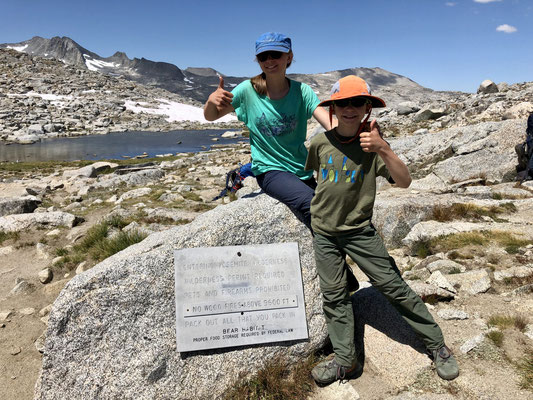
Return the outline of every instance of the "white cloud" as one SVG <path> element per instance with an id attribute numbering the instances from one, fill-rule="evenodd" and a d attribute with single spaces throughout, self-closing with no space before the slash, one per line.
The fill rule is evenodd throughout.
<path id="1" fill-rule="evenodd" d="M 483 4 L 485 3 L 498 2 L 503 0 L 474 0 L 474 2 L 479 3 L 483 3 Z"/>
<path id="2" fill-rule="evenodd" d="M 446 2 L 445 5 L 451 7 L 455 6 L 456 5 L 458 4 L 454 2 Z"/>
<path id="3" fill-rule="evenodd" d="M 514 27 L 507 24 L 505 24 L 498 26 L 496 29 L 496 31 L 507 33 L 513 33 L 517 31 L 517 28 Z"/>

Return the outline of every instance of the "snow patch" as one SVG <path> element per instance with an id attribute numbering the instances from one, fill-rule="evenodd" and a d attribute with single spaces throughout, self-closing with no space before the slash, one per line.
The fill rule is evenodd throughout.
<path id="1" fill-rule="evenodd" d="M 28 44 L 27 44 L 23 46 L 7 46 L 8 49 L 11 49 L 15 50 L 19 52 L 23 52 L 28 46 Z"/>
<path id="2" fill-rule="evenodd" d="M 47 94 L 32 92 L 28 92 L 24 94 L 12 94 L 8 93 L 7 96 L 10 97 L 39 97 L 45 100 L 52 101 L 57 101 L 72 100 L 74 96 L 59 95 L 51 94 Z"/>
<path id="3" fill-rule="evenodd" d="M 8 93 L 7 96 L 10 97 L 22 98 L 27 97 L 25 98 L 32 97 L 39 97 L 45 100 L 50 101 L 51 104 L 62 108 L 67 100 L 73 100 L 74 96 L 70 96 L 51 94 L 31 92 L 28 92 L 24 94 L 12 94 Z"/>
<path id="4" fill-rule="evenodd" d="M 120 64 L 111 62 L 107 62 L 100 60 L 96 60 L 92 59 L 89 55 L 84 54 L 83 56 L 86 60 L 85 63 L 88 69 L 92 71 L 99 71 L 99 69 L 104 68 L 115 68 L 120 66 Z"/>
<path id="5" fill-rule="evenodd" d="M 125 101 L 125 108 L 135 113 L 139 113 L 143 112 L 148 114 L 159 115 L 167 115 L 166 122 L 191 121 L 206 124 L 211 122 L 205 119 L 203 115 L 203 108 L 193 106 L 163 99 L 155 99 L 159 103 L 155 109 L 153 104 L 145 103 L 141 103 L 129 100 Z M 226 115 L 216 121 L 217 122 L 230 122 L 238 120 L 234 115 Z"/>

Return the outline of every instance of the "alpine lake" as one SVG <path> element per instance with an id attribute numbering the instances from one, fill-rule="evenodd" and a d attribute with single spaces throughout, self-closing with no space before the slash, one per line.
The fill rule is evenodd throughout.
<path id="1" fill-rule="evenodd" d="M 32 144 L 12 144 L 0 143 L 0 162 L 29 162 L 52 161 L 97 160 L 112 159 L 149 158 L 180 153 L 199 152 L 209 150 L 213 147 L 217 147 L 240 142 L 247 142 L 248 138 L 239 136 L 232 138 L 225 138 L 221 137 L 223 133 L 232 130 L 181 130 L 165 132 L 144 132 L 138 131 L 69 137 L 62 137 L 46 139 Z"/>

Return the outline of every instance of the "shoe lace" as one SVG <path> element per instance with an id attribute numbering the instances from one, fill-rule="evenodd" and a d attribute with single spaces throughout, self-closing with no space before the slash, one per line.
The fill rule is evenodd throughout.
<path id="1" fill-rule="evenodd" d="M 339 379 L 339 384 L 342 384 L 348 381 L 344 378 L 346 378 L 346 367 L 342 366 L 335 362 L 337 368 L 336 371 L 336 377 L 338 381 Z"/>

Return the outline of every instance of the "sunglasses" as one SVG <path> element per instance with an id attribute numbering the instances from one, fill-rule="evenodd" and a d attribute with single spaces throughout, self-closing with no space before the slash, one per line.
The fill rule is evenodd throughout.
<path id="1" fill-rule="evenodd" d="M 357 108 L 369 103 L 369 100 L 365 98 L 361 97 L 354 97 L 350 98 L 337 100 L 334 100 L 333 103 L 335 105 L 342 108 L 347 107 L 350 105 Z"/>
<path id="2" fill-rule="evenodd" d="M 284 53 L 277 51 L 267 51 L 261 53 L 256 56 L 259 61 L 262 62 L 266 61 L 268 58 L 269 57 L 273 59 L 280 59 Z"/>

